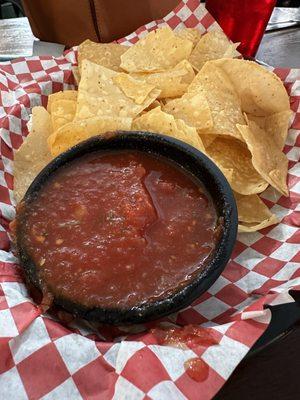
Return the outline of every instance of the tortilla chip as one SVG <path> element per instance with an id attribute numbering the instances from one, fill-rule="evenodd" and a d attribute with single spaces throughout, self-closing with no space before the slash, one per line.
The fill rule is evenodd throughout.
<path id="1" fill-rule="evenodd" d="M 181 61 L 188 58 L 192 50 L 193 44 L 190 40 L 180 38 L 168 27 L 164 27 L 151 32 L 141 39 L 124 53 L 121 56 L 121 68 L 128 72 L 157 72 L 172 68 Z"/>
<path id="2" fill-rule="evenodd" d="M 190 62 L 197 71 L 200 71 L 202 67 L 206 61 L 218 59 L 226 57 L 228 58 L 232 58 L 240 56 L 236 49 L 239 43 L 235 44 L 231 43 L 225 34 L 221 31 L 210 31 L 202 36 L 193 50 L 188 60 L 191 61 Z"/>
<path id="3" fill-rule="evenodd" d="M 50 162 L 52 158 L 47 145 L 47 140 L 52 131 L 52 127 L 50 114 L 42 107 L 33 107 L 32 112 L 32 125 L 30 132 L 21 146 L 16 152 L 14 156 L 14 195 L 17 203 L 21 201 L 31 183 L 41 170 Z"/>
<path id="4" fill-rule="evenodd" d="M 165 98 L 158 100 L 161 102 L 162 106 L 167 105 L 165 104 L 169 104 L 167 103 L 174 100 L 174 98 Z M 175 97 L 178 98 L 180 97 Z"/>
<path id="5" fill-rule="evenodd" d="M 249 120 L 249 125 L 237 125 L 238 128 L 246 143 L 248 148 L 252 155 L 252 163 L 257 172 L 272 186 L 285 196 L 288 196 L 288 190 L 286 180 L 287 180 L 288 162 L 287 156 L 280 151 L 272 137 L 270 137 L 266 131 L 258 127 L 258 125 L 254 122 Z"/>
<path id="6" fill-rule="evenodd" d="M 152 103 L 144 110 L 143 111 L 140 115 L 142 115 L 153 109 L 158 108 L 156 107 L 161 107 L 164 105 L 158 100 L 156 100 Z"/>
<path id="7" fill-rule="evenodd" d="M 245 195 L 260 193 L 265 190 L 268 184 L 253 167 L 251 158 L 251 154 L 244 143 L 232 138 L 225 138 L 220 136 L 215 139 L 211 145 L 206 148 L 207 155 L 214 161 L 224 174 L 233 190 L 238 193 Z M 231 174 L 227 174 L 229 170 Z"/>
<path id="8" fill-rule="evenodd" d="M 79 68 L 77 66 L 73 66 L 72 69 L 73 74 L 74 78 L 75 81 L 77 86 L 79 85 L 80 79 L 80 75 Z"/>
<path id="9" fill-rule="evenodd" d="M 113 70 L 118 72 L 123 70 L 120 68 L 121 60 L 121 55 L 125 53 L 128 49 L 128 47 L 119 44 L 113 43 L 96 43 L 90 40 L 86 40 L 78 46 L 78 63 L 79 71 L 81 70 L 82 60 L 88 60 L 94 63 Z"/>
<path id="10" fill-rule="evenodd" d="M 186 125 L 184 121 L 177 119 L 170 115 L 162 111 L 160 107 L 158 107 L 150 111 L 137 118 L 133 122 L 132 129 L 137 130 L 143 130 L 151 132 L 158 133 L 173 137 L 189 144 L 203 152 L 205 151 L 204 147 L 196 129 Z"/>
<path id="11" fill-rule="evenodd" d="M 113 82 L 119 87 L 128 98 L 133 99 L 136 104 L 142 104 L 150 93 L 156 86 L 145 83 L 147 82 L 137 80 L 133 78 L 129 75 L 125 73 L 119 73 L 113 78 Z"/>
<path id="12" fill-rule="evenodd" d="M 77 99 L 77 94 L 78 92 L 74 90 L 65 90 L 67 91 L 62 91 L 51 94 L 48 97 L 47 110 L 51 115 L 52 109 L 52 103 L 58 100 L 71 100 L 76 101 Z"/>
<path id="13" fill-rule="evenodd" d="M 235 193 L 234 194 L 237 203 L 238 213 L 238 217 L 239 223 L 238 228 L 239 232 L 253 232 L 275 224 L 279 222 L 278 218 L 274 215 L 257 195 L 253 195 L 245 196 Z"/>
<path id="14" fill-rule="evenodd" d="M 52 125 L 53 131 L 55 131 L 67 123 L 71 122 L 74 118 L 76 110 L 76 101 L 70 100 L 57 100 L 52 103 L 51 108 L 51 115 Z"/>
<path id="15" fill-rule="evenodd" d="M 195 47 L 201 38 L 201 34 L 199 30 L 195 28 L 183 28 L 175 32 L 178 37 L 189 40 L 193 43 L 193 48 Z"/>
<path id="16" fill-rule="evenodd" d="M 76 115 L 75 119 L 78 120 L 95 117 L 106 116 L 128 118 L 137 116 L 142 110 L 146 108 L 156 99 L 160 92 L 159 90 L 155 88 L 149 92 L 149 85 L 141 82 L 130 77 L 127 81 L 130 81 L 130 90 L 127 87 L 127 94 L 130 92 L 130 98 L 124 93 L 124 83 L 122 91 L 115 81 L 120 74 L 114 71 L 93 63 L 83 59 L 82 68 L 82 72 L 80 84 L 78 90 L 78 94 Z M 141 85 L 145 90 L 145 99 L 141 104 L 137 104 L 131 97 L 135 90 L 138 92 L 138 98 L 142 97 Z"/>
<path id="17" fill-rule="evenodd" d="M 238 211 L 238 217 L 239 221 L 242 221 L 246 223 L 261 223 L 265 221 L 270 219 L 273 215 L 269 209 L 260 198 L 259 196 L 255 194 L 246 196 L 236 193 L 234 193 L 237 205 Z"/>
<path id="18" fill-rule="evenodd" d="M 177 119 L 181 119 L 188 125 L 194 127 L 198 129 L 208 129 L 213 127 L 213 121 L 209 105 L 203 93 L 195 93 L 193 92 L 184 94 L 181 98 L 170 101 L 163 107 L 163 111 L 168 113 L 172 115 Z"/>
<path id="19" fill-rule="evenodd" d="M 111 116 L 103 116 L 100 118 L 97 117 L 69 123 L 63 126 L 48 138 L 48 145 L 53 156 L 56 156 L 82 141 L 94 136 L 100 135 L 109 131 L 122 130 L 130 130 L 131 128 L 132 118 L 123 118 Z"/>
<path id="20" fill-rule="evenodd" d="M 284 111 L 289 111 L 290 107 L 288 95 L 282 82 L 278 76 L 261 66 L 255 62 L 238 59 L 221 59 L 213 62 L 216 66 L 224 71 L 234 86 L 237 93 L 241 100 L 242 110 L 247 113 L 256 116 L 264 116 Z"/>
<path id="21" fill-rule="evenodd" d="M 245 124 L 245 120 L 241 108 L 241 102 L 233 86 L 224 72 L 215 66 L 214 62 L 208 61 L 197 75 L 189 87 L 187 92 L 196 94 L 201 93 L 206 99 L 210 108 L 213 121 L 213 127 L 207 130 L 206 134 L 230 135 L 240 140 L 243 140 L 240 133 L 236 127 L 236 124 Z"/>
<path id="22" fill-rule="evenodd" d="M 200 137 L 205 148 L 205 149 L 211 145 L 218 136 L 219 135 L 206 134 L 202 134 L 198 132 Z"/>
<path id="23" fill-rule="evenodd" d="M 248 114 L 246 119 L 255 122 L 261 129 L 265 130 L 269 137 L 273 139 L 279 149 L 282 150 L 284 146 L 287 137 L 290 121 L 291 111 L 283 111 L 278 113 L 277 113 L 264 117 L 256 117 Z"/>
<path id="24" fill-rule="evenodd" d="M 153 73 L 132 73 L 131 76 L 135 79 L 143 80 L 149 84 L 153 84 L 155 87 L 161 91 L 160 96 L 159 94 L 158 99 L 179 97 L 185 93 L 189 85 L 195 77 L 194 71 L 191 65 L 187 60 L 183 60 L 174 67 L 165 71 Z"/>
<path id="25" fill-rule="evenodd" d="M 237 49 L 240 44 L 240 42 L 236 43 L 231 43 L 231 46 L 228 46 L 228 47 L 222 58 L 237 58 L 241 57 L 241 55 Z"/>
<path id="26" fill-rule="evenodd" d="M 273 214 L 272 215 L 269 219 L 267 219 L 260 223 L 245 223 L 243 222 L 238 224 L 238 232 L 242 233 L 259 231 L 260 230 L 269 226 L 279 223 L 279 221 L 277 217 Z"/>

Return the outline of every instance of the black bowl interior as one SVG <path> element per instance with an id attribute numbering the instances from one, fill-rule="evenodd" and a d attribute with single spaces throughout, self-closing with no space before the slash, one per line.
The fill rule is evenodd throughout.
<path id="1" fill-rule="evenodd" d="M 173 161 L 191 173 L 202 182 L 212 199 L 218 216 L 222 221 L 223 229 L 216 247 L 205 268 L 194 274 L 192 278 L 186 285 L 167 297 L 154 302 L 144 304 L 128 309 L 113 308 L 109 309 L 99 308 L 88 308 L 63 298 L 55 298 L 55 303 L 73 314 L 88 320 L 114 324 L 140 323 L 158 318 L 177 311 L 187 306 L 211 286 L 222 272 L 230 257 L 236 239 L 237 229 L 237 213 L 236 206 L 232 191 L 225 177 L 213 162 L 202 153 L 190 146 L 178 140 L 162 135 L 145 132 L 129 132 L 120 131 L 116 132 L 109 132 L 105 135 L 97 136 L 80 143 L 56 158 L 44 168 L 31 184 L 23 200 L 26 208 L 48 179 L 58 168 L 85 154 L 96 151 L 103 151 L 127 149 L 137 150 L 165 157 Z M 22 229 L 16 231 L 16 242 L 21 264 L 25 271 L 27 279 L 37 287 L 42 289 L 42 283 L 37 274 L 37 268 L 27 253 L 23 243 Z M 22 214 L 22 206 L 17 217 L 21 222 Z"/>

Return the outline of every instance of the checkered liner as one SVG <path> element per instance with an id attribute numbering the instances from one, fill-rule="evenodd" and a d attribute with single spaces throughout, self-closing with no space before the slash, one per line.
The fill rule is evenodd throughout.
<path id="1" fill-rule="evenodd" d="M 212 398 L 266 328 L 271 318 L 269 309 L 264 309 L 264 304 L 277 304 L 294 301 L 288 293 L 289 289 L 300 289 L 299 222 L 300 164 L 300 70 L 278 69 L 273 70 L 284 82 L 291 99 L 291 107 L 294 112 L 292 123 L 284 151 L 289 159 L 289 179 L 290 197 L 286 199 L 270 188 L 262 194 L 263 201 L 283 220 L 280 224 L 252 234 L 239 235 L 231 260 L 222 275 L 209 290 L 188 308 L 164 320 L 165 324 L 198 324 L 209 330 L 213 330 L 220 344 L 212 346 L 201 346 L 185 350 L 158 345 L 152 334 L 145 332 L 127 335 L 127 340 L 113 340 L 110 331 L 103 327 L 96 330 L 91 325 L 81 321 L 64 326 L 52 317 L 43 315 L 27 294 L 17 262 L 11 252 L 7 229 L 15 214 L 13 195 L 13 154 L 28 133 L 26 125 L 32 106 L 46 105 L 48 94 L 64 89 L 74 88 L 74 80 L 71 70 L 72 65 L 76 64 L 76 51 L 69 51 L 61 58 L 35 57 L 0 64 L 0 268 L 0 375 L 1 399 L 96 399 L 200 399 Z M 147 31 L 166 23 L 174 29 L 180 26 L 197 27 L 202 31 L 219 27 L 197 0 L 185 0 L 162 21 L 152 22 L 119 42 L 127 44 L 133 43 Z M 201 357 L 209 366 L 209 377 L 203 382 L 195 382 L 185 373 L 184 362 L 193 357 Z M 136 327 L 137 333 L 141 327 Z"/>

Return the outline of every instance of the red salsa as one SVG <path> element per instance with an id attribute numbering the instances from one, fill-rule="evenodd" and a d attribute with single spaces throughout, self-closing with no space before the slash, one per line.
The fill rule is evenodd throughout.
<path id="1" fill-rule="evenodd" d="M 198 358 L 193 358 L 191 359 L 186 361 L 184 364 L 187 375 L 192 379 L 198 382 L 200 382 L 204 381 L 208 378 L 209 372 L 209 366 L 202 359 Z"/>
<path id="2" fill-rule="evenodd" d="M 218 344 L 219 342 L 215 336 L 215 332 L 210 329 L 201 327 L 197 325 L 185 325 L 187 326 L 179 327 L 155 328 L 150 331 L 154 335 L 159 345 L 165 345 L 182 348 L 193 348 L 201 346 L 209 346 Z"/>
<path id="3" fill-rule="evenodd" d="M 25 211 L 23 222 L 24 242 L 28 253 L 38 267 L 39 275 L 48 290 L 55 295 L 89 307 L 116 307 L 125 308 L 156 300 L 170 294 L 187 282 L 195 271 L 205 267 L 205 262 L 215 245 L 217 239 L 215 233 L 217 218 L 213 203 L 199 182 L 190 174 L 177 165 L 163 158 L 141 152 L 124 150 L 113 152 L 88 154 L 62 167 L 51 177 Z"/>

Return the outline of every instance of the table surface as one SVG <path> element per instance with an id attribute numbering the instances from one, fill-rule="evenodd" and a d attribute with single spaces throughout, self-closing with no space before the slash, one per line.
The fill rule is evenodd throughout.
<path id="1" fill-rule="evenodd" d="M 299 26 L 294 28 L 288 28 L 288 29 L 271 32 L 267 32 L 264 36 L 261 43 L 256 56 L 257 60 L 263 61 L 269 65 L 277 67 L 287 67 L 300 68 L 300 30 Z"/>
<path id="2" fill-rule="evenodd" d="M 300 324 L 297 324 L 293 329 L 286 333 L 279 339 L 275 341 L 264 349 L 250 357 L 243 360 L 220 391 L 213 400 L 296 400 L 300 398 L 300 381 L 299 377 L 300 365 Z"/>
<path id="3" fill-rule="evenodd" d="M 300 382 L 298 371 L 300 371 L 300 324 L 264 349 L 258 352 L 242 361 L 228 381 L 215 398 L 215 400 L 270 400 L 286 400 L 300 398 Z M 265 33 L 257 54 L 256 58 L 270 65 L 284 67 L 300 67 L 300 26 L 277 30 Z M 0 20 L 0 60 L 35 54 L 40 54 L 62 52 L 61 47 L 57 48 L 50 45 L 39 45 L 33 50 L 34 37 L 31 31 L 27 18 L 18 18 L 6 20 Z M 285 13 L 283 20 L 289 20 L 295 17 L 295 10 L 292 17 L 289 10 L 284 10 L 273 14 L 268 30 L 274 27 L 273 23 L 277 21 L 279 14 Z"/>
<path id="4" fill-rule="evenodd" d="M 16 18 L 0 20 L 0 60 L 5 59 L 14 58 L 22 56 L 31 56 L 33 51 L 33 43 L 35 39 L 33 35 L 27 18 Z"/>

